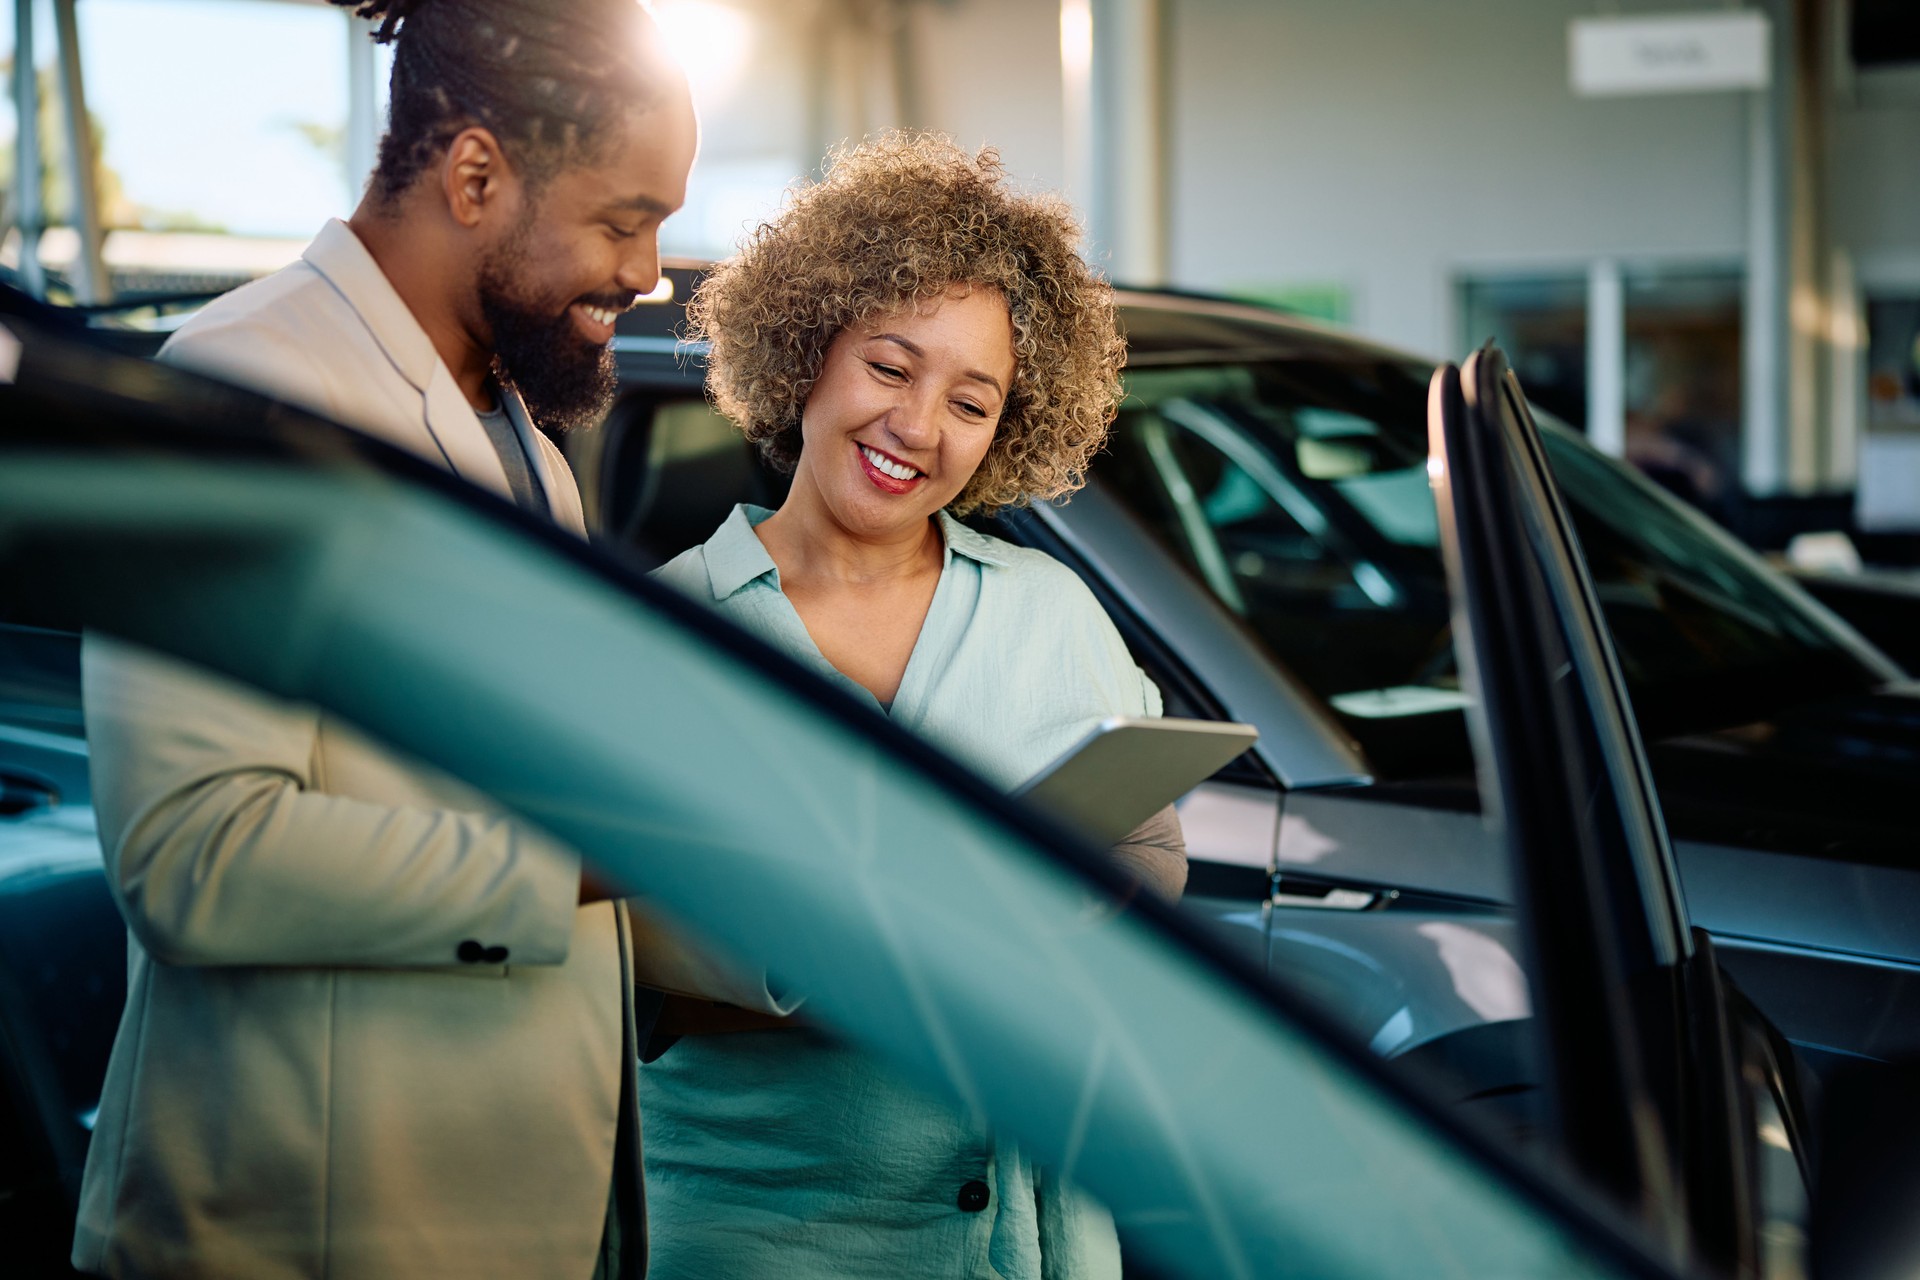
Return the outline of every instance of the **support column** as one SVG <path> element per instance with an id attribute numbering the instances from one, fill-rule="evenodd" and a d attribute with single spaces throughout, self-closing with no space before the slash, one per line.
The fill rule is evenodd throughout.
<path id="1" fill-rule="evenodd" d="M 73 267 L 72 285 L 76 302 L 82 305 L 110 303 L 113 294 L 103 258 L 104 233 L 102 227 L 92 130 L 86 107 L 74 0 L 53 0 L 60 65 L 61 95 L 74 207 L 72 214 L 80 245 Z"/>
<path id="2" fill-rule="evenodd" d="M 1772 80 L 1766 91 L 1752 95 L 1749 111 L 1749 171 L 1743 465 L 1747 487 L 1755 496 L 1808 495 L 1842 484 L 1849 451 L 1835 436 L 1833 378 L 1833 250 L 1826 212 L 1826 124 L 1831 75 L 1833 27 L 1818 0 L 1763 0 L 1772 24 Z"/>
<path id="3" fill-rule="evenodd" d="M 1782 108 L 1782 78 L 1788 73 L 1776 9 L 1773 66 L 1769 88 L 1747 95 L 1748 170 L 1746 267 L 1743 306 L 1743 392 L 1742 477 L 1747 491 L 1754 496 L 1770 496 L 1784 488 L 1784 435 L 1782 410 L 1786 399 L 1786 250 L 1782 142 L 1786 113 Z"/>
<path id="4" fill-rule="evenodd" d="M 1168 247 L 1165 123 L 1167 94 L 1164 59 L 1166 14 L 1162 0 L 1062 0 L 1062 76 L 1070 99 L 1067 105 L 1069 174 L 1084 173 L 1081 200 L 1087 216 L 1091 255 L 1120 282 L 1153 286 L 1167 281 Z M 1084 76 L 1085 92 L 1076 92 L 1076 78 Z M 1084 49 L 1084 72 L 1078 63 Z M 1076 149 L 1086 158 L 1075 161 Z"/>
<path id="5" fill-rule="evenodd" d="M 1624 289 L 1621 269 L 1617 260 L 1605 258 L 1594 261 L 1589 268 L 1587 319 L 1587 437 L 1595 447 L 1617 458 L 1625 455 L 1625 344 Z"/>
<path id="6" fill-rule="evenodd" d="M 15 0 L 15 45 L 13 90 L 17 124 L 14 208 L 20 235 L 20 270 L 24 286 L 33 297 L 45 299 L 45 273 L 40 263 L 38 245 L 45 220 L 40 145 L 39 96 L 34 51 L 33 0 Z"/>
<path id="7" fill-rule="evenodd" d="M 382 130 L 378 101 L 377 67 L 371 35 L 375 27 L 369 20 L 347 15 L 348 117 L 344 153 L 345 178 L 350 204 L 356 204 L 364 193 L 377 163 L 379 138 Z"/>

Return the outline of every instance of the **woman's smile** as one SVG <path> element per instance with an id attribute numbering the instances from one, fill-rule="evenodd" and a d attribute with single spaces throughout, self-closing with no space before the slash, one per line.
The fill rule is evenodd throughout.
<path id="1" fill-rule="evenodd" d="M 883 492 L 894 495 L 903 495 L 912 491 L 925 479 L 925 473 L 876 448 L 855 441 L 857 455 L 869 481 Z"/>

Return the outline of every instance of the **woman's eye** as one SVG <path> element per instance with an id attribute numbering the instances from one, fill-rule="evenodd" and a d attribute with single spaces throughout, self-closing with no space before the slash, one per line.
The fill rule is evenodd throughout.
<path id="1" fill-rule="evenodd" d="M 987 411 L 981 406 L 972 402 L 964 401 L 955 401 L 955 406 L 962 414 L 979 419 L 983 419 L 989 416 Z"/>
<path id="2" fill-rule="evenodd" d="M 882 376 L 891 379 L 905 379 L 904 371 L 897 367 L 869 360 L 870 367 Z"/>

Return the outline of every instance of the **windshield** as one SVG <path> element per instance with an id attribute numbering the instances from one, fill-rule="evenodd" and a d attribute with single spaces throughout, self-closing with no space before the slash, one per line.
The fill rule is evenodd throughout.
<path id="1" fill-rule="evenodd" d="M 1111 448 L 1094 471 L 1270 650 L 1337 711 L 1383 777 L 1465 774 L 1470 768 L 1435 513 L 1425 474 L 1427 368 L 1385 357 L 1338 360 L 1323 356 L 1133 369 Z M 1877 677 L 1812 608 L 1714 527 L 1543 414 L 1546 448 L 1579 534 L 1642 725 L 1655 738 L 1749 722 L 1773 711 L 1789 688 L 1799 696 L 1870 686 Z"/>

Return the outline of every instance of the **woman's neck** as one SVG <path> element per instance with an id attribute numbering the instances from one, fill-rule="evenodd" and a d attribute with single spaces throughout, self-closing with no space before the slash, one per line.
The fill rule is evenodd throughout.
<path id="1" fill-rule="evenodd" d="M 824 586 L 851 585 L 870 586 L 916 578 L 939 570 L 944 558 L 944 541 L 936 518 L 883 535 L 861 534 L 845 527 L 801 485 L 797 485 L 781 508 L 754 528 L 779 571 L 783 584 L 804 582 Z"/>

